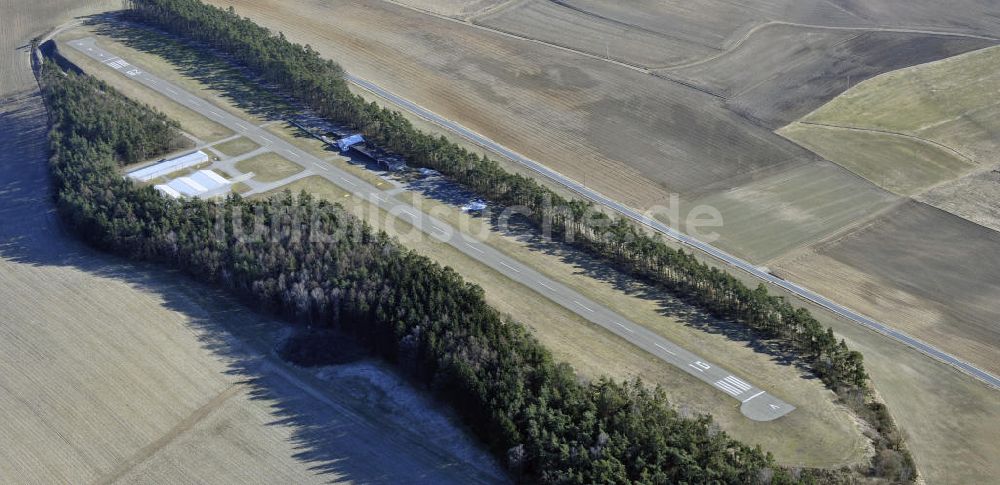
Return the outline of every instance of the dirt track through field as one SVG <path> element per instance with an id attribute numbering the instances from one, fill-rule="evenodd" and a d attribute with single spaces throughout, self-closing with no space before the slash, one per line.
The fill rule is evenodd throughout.
<path id="1" fill-rule="evenodd" d="M 118 465 L 111 472 L 95 482 L 95 485 L 109 485 L 115 483 L 131 469 L 148 459 L 183 433 L 187 432 L 210 413 L 216 410 L 224 403 L 242 390 L 240 384 L 234 384 L 221 392 L 204 405 L 197 409 L 181 421 L 169 431 L 153 442 L 139 450 L 136 454 Z"/>

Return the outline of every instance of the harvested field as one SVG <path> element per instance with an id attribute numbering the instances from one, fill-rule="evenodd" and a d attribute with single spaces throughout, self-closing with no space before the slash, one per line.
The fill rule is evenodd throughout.
<path id="1" fill-rule="evenodd" d="M 273 152 L 269 152 L 244 160 L 237 162 L 235 166 L 239 170 L 244 173 L 255 173 L 253 180 L 260 182 L 274 182 L 291 176 L 303 171 L 303 167 L 280 156 Z"/>
<path id="2" fill-rule="evenodd" d="M 866 219 L 898 202 L 899 198 L 828 162 L 791 169 L 779 174 L 753 181 L 736 188 L 695 199 L 686 210 L 702 205 L 717 209 L 722 216 L 723 223 L 721 227 L 706 228 L 705 232 L 716 232 L 721 236 L 715 245 L 761 265 L 797 247 L 810 244 Z"/>
<path id="3" fill-rule="evenodd" d="M 660 202 L 671 190 L 685 196 L 738 185 L 752 174 L 774 172 L 813 161 L 814 155 L 727 110 L 718 98 L 685 86 L 598 60 L 429 16 L 385 2 L 308 1 L 282 4 L 259 0 L 240 0 L 224 3 L 299 42 L 308 43 L 324 55 L 342 63 L 349 72 L 369 80 L 487 136 L 626 203 L 641 208 Z"/>
<path id="4" fill-rule="evenodd" d="M 397 0 L 398 3 L 417 9 L 440 15 L 458 18 L 466 18 L 486 12 L 512 2 L 513 0 Z"/>
<path id="5" fill-rule="evenodd" d="M 0 5 L 0 61 L 0 103 L 8 96 L 33 86 L 35 82 L 31 70 L 29 51 L 32 38 L 43 35 L 49 30 L 73 18 L 120 7 L 120 0 L 55 0 L 29 3 L 25 0 L 1 0 Z"/>
<path id="6" fill-rule="evenodd" d="M 780 22 L 821 26 L 881 29 L 887 28 L 942 31 L 1000 37 L 1000 20 L 996 17 L 995 6 L 980 0 L 957 0 L 945 3 L 932 0 L 874 0 L 862 2 L 854 0 L 755 0 L 747 2 L 731 2 L 723 0 L 635 0 L 627 2 L 611 2 L 600 0 L 556 0 L 586 14 L 663 33 L 680 36 L 688 40 L 722 48 L 734 45 L 754 27 L 769 22 Z"/>
<path id="7" fill-rule="evenodd" d="M 1000 345 L 1000 247 L 999 233 L 922 203 L 909 202 L 844 236 L 817 245 L 796 255 L 791 255 L 771 265 L 777 272 L 958 356 L 964 358 L 993 373 L 1000 373 L 1000 363 L 996 358 Z"/>
<path id="8" fill-rule="evenodd" d="M 882 73 L 944 58 L 997 44 L 981 39 L 896 32 L 869 32 L 801 27 L 796 25 L 774 24 L 758 29 L 741 45 L 710 61 L 685 68 L 666 71 L 671 76 L 677 77 L 725 96 L 730 109 L 760 120 L 772 128 L 777 128 L 806 115 L 852 86 Z"/>
<path id="9" fill-rule="evenodd" d="M 490 15 L 478 17 L 474 23 L 497 30 L 558 45 L 635 65 L 656 66 L 679 63 L 689 59 L 705 57 L 720 52 L 716 47 L 674 36 L 671 32 L 653 31 L 602 17 L 587 14 L 550 0 L 528 0 Z"/>
<path id="10" fill-rule="evenodd" d="M 832 25 L 855 25 L 865 23 L 829 2 L 818 0 L 795 1 L 785 0 L 757 0 L 740 4 L 723 0 L 698 0 L 694 1 L 674 0 L 642 0 L 626 2 L 609 2 L 598 0 L 558 0 L 551 2 L 565 9 L 558 16 L 576 19 L 577 24 L 584 24 L 584 18 L 592 25 L 608 24 L 630 29 L 653 32 L 676 39 L 665 48 L 684 54 L 687 61 L 694 61 L 727 48 L 755 26 L 771 21 L 783 21 Z M 591 35 L 598 34 L 598 30 L 592 30 Z M 666 67 L 663 65 L 652 65 L 648 67 Z M 699 45 L 699 50 L 690 48 Z"/>
<path id="11" fill-rule="evenodd" d="M 996 201 L 1000 200 L 1000 165 L 975 173 L 920 194 L 916 199 L 1000 232 L 1000 204 Z"/>
<path id="12" fill-rule="evenodd" d="M 920 139 L 889 133 L 826 125 L 795 123 L 782 129 L 780 133 L 825 158 L 835 161 L 845 168 L 894 193 L 906 196 L 920 193 L 933 186 L 965 175 L 977 167 L 975 162 L 945 148 Z"/>

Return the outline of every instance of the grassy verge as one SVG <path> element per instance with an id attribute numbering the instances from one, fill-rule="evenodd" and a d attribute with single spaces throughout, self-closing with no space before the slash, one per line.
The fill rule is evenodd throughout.
<path id="1" fill-rule="evenodd" d="M 220 152 L 227 156 L 232 157 L 238 156 L 249 152 L 259 148 L 259 145 L 247 138 L 243 137 L 239 137 L 230 141 L 212 146 L 211 148 Z"/>
<path id="2" fill-rule="evenodd" d="M 303 167 L 288 160 L 272 152 L 268 152 L 236 163 L 235 167 L 243 173 L 255 173 L 253 180 L 260 182 L 272 182 L 280 180 L 296 174 L 303 171 Z"/>

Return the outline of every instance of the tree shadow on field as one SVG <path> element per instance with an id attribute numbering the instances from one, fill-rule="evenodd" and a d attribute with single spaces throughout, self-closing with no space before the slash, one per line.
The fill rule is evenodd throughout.
<path id="1" fill-rule="evenodd" d="M 228 61 L 209 45 L 191 41 L 182 41 L 166 33 L 126 21 L 120 13 L 110 12 L 89 17 L 85 24 L 94 29 L 96 33 L 114 40 L 136 50 L 157 56 L 167 61 L 183 75 L 205 84 L 208 88 L 219 92 L 227 101 L 244 111 L 267 121 L 284 120 L 301 112 L 298 104 L 290 97 L 282 94 L 281 88 L 269 84 L 248 70 Z"/>
<path id="2" fill-rule="evenodd" d="M 86 274 L 80 281 L 115 280 L 161 301 L 163 307 L 184 316 L 199 337 L 202 347 L 228 366 L 226 371 L 247 395 L 270 413 L 268 425 L 286 429 L 293 460 L 303 463 L 312 473 L 311 480 L 398 483 L 453 483 L 506 481 L 482 451 L 457 450 L 447 444 L 455 439 L 444 431 L 424 433 L 417 422 L 412 428 L 405 419 L 395 421 L 365 399 L 365 384 L 336 378 L 321 381 L 313 371 L 286 364 L 273 352 L 279 338 L 291 325 L 255 312 L 224 293 L 160 265 L 131 262 L 90 248 L 63 230 L 55 209 L 48 164 L 46 111 L 38 91 L 32 90 L 11 97 L 0 103 L 0 230 L 0 257 L 4 264 L 70 268 Z M 239 449 L 249 447 L 245 462 L 257 467 L 267 466 L 253 457 L 268 453 L 253 443 L 231 443 Z M 148 364 L 181 374 L 178 378 L 189 379 L 183 368 L 150 355 Z M 59 294 L 41 295 L 42 304 L 55 304 Z M 140 315 L 134 315 L 136 324 L 155 325 Z M 206 403 L 184 403 L 176 406 L 195 409 Z M 2 284 L 14 284 L 0 273 Z M 439 411 L 429 408 L 425 411 L 435 417 Z M 105 359 L 115 359 L 115 355 L 100 355 Z M 187 436 L 197 443 L 201 436 Z M 243 428 L 257 424 L 240 422 Z M 207 439 L 226 439 L 212 434 Z"/>

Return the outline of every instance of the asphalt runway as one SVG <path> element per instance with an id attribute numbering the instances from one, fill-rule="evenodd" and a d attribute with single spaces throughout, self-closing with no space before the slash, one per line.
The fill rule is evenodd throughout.
<path id="1" fill-rule="evenodd" d="M 461 252 L 483 263 L 511 279 L 528 287 L 569 310 L 617 335 L 706 383 L 740 403 L 741 412 L 750 419 L 758 421 L 774 420 L 793 411 L 795 407 L 779 399 L 731 372 L 712 363 L 708 358 L 697 355 L 637 324 L 481 242 L 464 235 L 448 224 L 426 214 L 386 193 L 365 181 L 306 152 L 263 129 L 233 115 L 224 109 L 173 84 L 153 76 L 141 68 L 99 47 L 92 37 L 69 42 L 70 46 L 137 82 L 142 84 L 273 151 L 409 223 L 428 235 L 452 246 Z"/>

